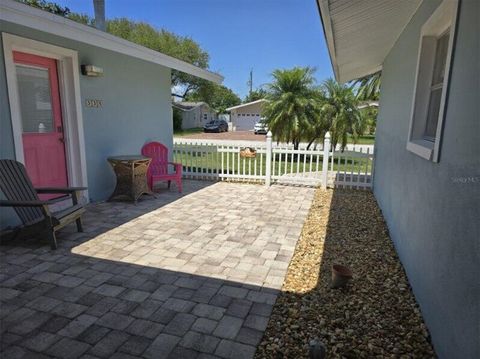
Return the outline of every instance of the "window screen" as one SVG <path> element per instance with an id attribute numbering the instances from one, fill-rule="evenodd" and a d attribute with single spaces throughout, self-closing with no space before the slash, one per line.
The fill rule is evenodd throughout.
<path id="1" fill-rule="evenodd" d="M 445 70 L 449 38 L 449 31 L 448 31 L 437 40 L 431 86 L 430 89 L 429 103 L 426 123 L 424 137 L 426 140 L 435 141 L 442 93 L 443 89 L 443 82 L 445 74 Z"/>

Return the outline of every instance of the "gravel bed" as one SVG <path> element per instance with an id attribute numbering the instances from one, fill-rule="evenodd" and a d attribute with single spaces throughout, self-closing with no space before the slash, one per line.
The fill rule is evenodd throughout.
<path id="1" fill-rule="evenodd" d="M 352 190 L 317 190 L 308 216 L 287 273 L 282 292 L 277 300 L 266 331 L 256 353 L 255 358 L 308 358 L 310 340 L 317 338 L 326 346 L 328 358 L 367 358 L 376 357 L 428 358 L 436 357 L 429 340 L 429 335 L 390 237 L 380 210 L 372 193 L 368 191 Z M 331 289 L 331 266 L 335 263 L 347 265 L 353 272 L 353 278 L 345 289 Z"/>

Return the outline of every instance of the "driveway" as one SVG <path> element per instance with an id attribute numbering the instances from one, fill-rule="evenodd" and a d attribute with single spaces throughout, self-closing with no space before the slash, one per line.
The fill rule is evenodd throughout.
<path id="1" fill-rule="evenodd" d="M 200 357 L 251 358 L 263 334 L 313 198 L 314 189 L 297 187 L 265 186 L 243 184 L 185 181 L 183 194 L 165 190 L 155 199 L 145 198 L 136 205 L 118 202 L 90 205 L 85 216 L 85 233 L 75 233 L 73 225 L 59 233 L 59 250 L 51 251 L 46 243 L 35 240 L 0 246 L 0 313 L 2 338 L 1 357 L 33 357 L 40 355 L 64 358 L 92 357 L 111 358 L 195 358 Z"/>
<path id="2" fill-rule="evenodd" d="M 214 133 L 197 133 L 185 135 L 178 138 L 193 139 L 198 139 L 219 140 L 227 140 L 250 141 L 256 141 L 265 142 L 266 135 L 260 134 L 256 135 L 251 131 L 228 131 L 230 132 Z"/>

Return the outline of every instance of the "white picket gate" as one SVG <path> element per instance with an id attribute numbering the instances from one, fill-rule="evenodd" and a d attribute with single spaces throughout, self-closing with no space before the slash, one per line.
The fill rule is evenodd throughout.
<path id="1" fill-rule="evenodd" d="M 292 185 L 357 188 L 372 188 L 374 162 L 373 150 L 369 148 L 360 148 L 356 151 L 332 151 L 330 147 L 330 134 L 326 135 L 324 147 L 320 149 L 309 149 L 303 148 L 295 149 L 291 146 L 273 145 L 270 133 L 265 143 L 252 142 L 243 147 L 236 140 L 232 142 L 182 139 L 174 139 L 173 161 L 183 163 L 183 177 L 194 179 L 233 181 L 264 183 L 268 186 L 272 183 Z M 252 158 L 243 158 L 239 152 L 246 147 L 252 147 L 256 152 L 256 156 Z"/>

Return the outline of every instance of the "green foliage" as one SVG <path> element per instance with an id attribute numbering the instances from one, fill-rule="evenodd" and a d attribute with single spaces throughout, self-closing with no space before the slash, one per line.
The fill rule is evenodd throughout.
<path id="1" fill-rule="evenodd" d="M 192 64 L 201 68 L 207 69 L 209 65 L 209 54 L 201 48 L 199 44 L 189 37 L 180 36 L 163 29 L 158 30 L 144 22 L 137 22 L 124 18 L 119 18 L 106 21 L 106 31 L 114 35 L 157 51 Z M 53 13 L 58 15 L 67 17 L 72 20 L 90 26 L 94 26 L 94 19 L 85 14 L 71 13 L 68 8 L 43 0 L 18 0 L 21 2 Z M 176 70 L 172 70 L 172 87 L 181 91 L 180 97 L 185 97 L 190 91 L 198 89 L 208 82 L 199 78 Z"/>
<path id="2" fill-rule="evenodd" d="M 365 128 L 362 134 L 366 132 L 372 136 L 375 132 L 376 128 L 376 124 L 378 112 L 378 108 L 373 106 L 369 107 L 367 107 L 360 110 L 363 120 Z"/>
<path id="3" fill-rule="evenodd" d="M 354 81 L 353 82 L 351 87 L 356 94 L 357 99 L 362 102 L 377 101 L 379 100 L 381 80 L 381 72 L 377 72 Z M 378 107 L 369 106 L 360 110 L 363 120 L 363 133 L 367 131 L 370 134 L 374 134 L 376 127 L 376 120 L 378 112 Z"/>
<path id="4" fill-rule="evenodd" d="M 321 115 L 326 126 L 330 132 L 333 147 L 339 142 L 343 149 L 346 145 L 349 132 L 355 139 L 359 134 L 363 133 L 364 125 L 363 119 L 360 112 L 357 107 L 359 103 L 350 86 L 339 83 L 332 79 L 327 79 L 322 85 L 322 96 Z"/>
<path id="5" fill-rule="evenodd" d="M 180 36 L 163 29 L 157 30 L 147 23 L 141 22 L 135 22 L 125 18 L 120 18 L 107 21 L 107 32 L 130 41 L 141 45 L 192 64 L 201 68 L 208 68 L 209 56 L 195 41 L 188 37 Z M 172 86 L 176 88 L 181 87 L 182 89 L 180 96 L 185 97 L 191 91 L 197 89 L 207 82 L 199 78 L 176 70 L 172 70 Z"/>
<path id="6" fill-rule="evenodd" d="M 86 25 L 93 26 L 94 26 L 94 19 L 85 14 L 73 13 L 69 13 L 67 17 L 72 20 Z"/>
<path id="7" fill-rule="evenodd" d="M 176 132 L 182 131 L 182 112 L 180 109 L 173 107 L 173 131 Z"/>
<path id="8" fill-rule="evenodd" d="M 361 101 L 379 100 L 380 87 L 381 83 L 381 71 L 376 73 L 372 74 L 356 80 L 352 82 L 352 87 L 356 92 L 357 99 Z"/>
<path id="9" fill-rule="evenodd" d="M 247 103 L 262 99 L 266 98 L 267 96 L 267 92 L 266 90 L 262 88 L 257 88 L 259 89 L 254 90 L 247 95 L 244 100 L 243 103 Z"/>
<path id="10" fill-rule="evenodd" d="M 205 82 L 202 86 L 188 94 L 186 98 L 189 101 L 202 101 L 207 103 L 215 112 L 220 113 L 224 113 L 225 109 L 240 104 L 241 102 L 240 98 L 230 89 L 222 85 L 220 85 L 210 82 L 205 81 Z"/>
<path id="11" fill-rule="evenodd" d="M 289 143 L 293 143 L 294 147 L 298 148 L 300 141 L 311 134 L 311 124 L 319 114 L 319 93 L 315 85 L 315 80 L 313 76 L 314 69 L 307 67 L 297 67 L 287 70 L 275 70 L 272 74 L 274 81 L 268 85 L 268 92 L 267 101 L 263 113 L 269 128 L 277 141 L 283 141 Z"/>
<path id="12" fill-rule="evenodd" d="M 313 76 L 314 70 L 310 68 L 301 68 L 297 67 L 290 70 L 277 70 L 273 72 L 274 82 L 268 86 L 267 103 L 264 110 L 264 115 L 272 133 L 278 141 L 292 142 L 297 149 L 300 141 L 308 141 L 308 147 L 318 140 L 323 138 L 328 130 L 331 134 L 332 145 L 336 146 L 339 142 L 344 148 L 348 141 L 349 135 L 355 139 L 364 132 L 368 126 L 367 118 L 358 109 L 359 102 L 351 87 L 338 83 L 332 79 L 325 80 L 320 87 L 316 87 Z"/>
<path id="13" fill-rule="evenodd" d="M 70 9 L 67 7 L 63 7 L 55 3 L 46 1 L 44 0 L 18 0 L 19 2 L 50 12 L 54 14 L 62 16 L 66 16 L 70 14 Z"/>

